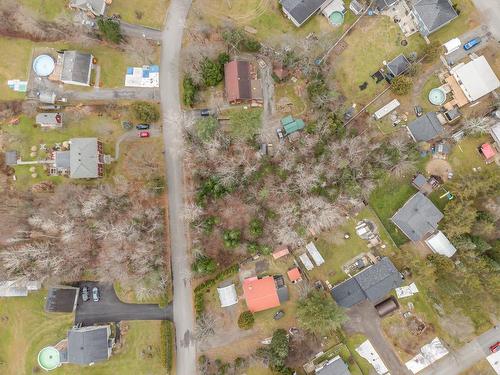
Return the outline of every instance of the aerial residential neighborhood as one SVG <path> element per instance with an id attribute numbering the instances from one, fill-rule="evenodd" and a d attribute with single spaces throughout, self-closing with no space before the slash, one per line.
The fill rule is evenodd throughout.
<path id="1" fill-rule="evenodd" d="M 500 2 L 493 0 L 4 0 L 0 1 L 0 192 L 0 374 L 178 375 L 500 375 Z"/>

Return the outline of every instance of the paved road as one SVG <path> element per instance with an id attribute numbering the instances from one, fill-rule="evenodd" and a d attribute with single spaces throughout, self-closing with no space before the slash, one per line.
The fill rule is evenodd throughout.
<path id="1" fill-rule="evenodd" d="M 60 96 L 65 98 L 69 101 L 99 101 L 122 100 L 141 100 L 158 101 L 160 96 L 159 93 L 159 88 L 144 88 L 122 87 L 124 88 L 106 89 L 101 89 L 97 88 L 87 91 L 64 91 Z"/>
<path id="2" fill-rule="evenodd" d="M 440 375 L 444 374 L 449 375 L 458 375 L 472 366 L 480 360 L 485 358 L 490 354 L 489 347 L 496 342 L 500 340 L 500 330 L 493 328 L 469 343 L 465 345 L 457 351 L 453 351 L 427 368 L 418 373 L 421 375 Z"/>
<path id="3" fill-rule="evenodd" d="M 121 21 L 120 26 L 122 34 L 126 36 L 137 37 L 142 37 L 146 39 L 160 41 L 162 38 L 162 33 L 160 30 L 154 29 L 144 26 L 133 24 L 128 23 Z"/>
<path id="4" fill-rule="evenodd" d="M 105 323 L 132 320 L 172 320 L 172 304 L 163 309 L 156 304 L 130 304 L 122 302 L 117 296 L 112 284 L 106 283 L 85 282 L 80 286 L 87 285 L 91 291 L 94 286 L 98 286 L 101 293 L 101 297 L 99 302 L 94 302 L 90 300 L 85 302 L 82 300 L 81 293 L 78 298 L 77 306 L 75 316 L 75 324 L 80 324 L 87 326 L 99 323 Z"/>
<path id="5" fill-rule="evenodd" d="M 496 40 L 500 41 L 500 0 L 473 0 L 474 5 L 478 9 L 482 16 L 482 20 L 489 28 Z"/>
<path id="6" fill-rule="evenodd" d="M 411 373 L 399 359 L 394 350 L 391 343 L 387 342 L 380 326 L 380 319 L 372 303 L 368 301 L 365 301 L 347 310 L 350 320 L 346 323 L 345 327 L 348 333 L 362 332 L 367 337 L 384 363 L 391 374 L 398 375 L 409 375 Z"/>
<path id="7" fill-rule="evenodd" d="M 168 193 L 169 217 L 173 282 L 173 309 L 176 334 L 176 375 L 196 375 L 196 347 L 193 336 L 195 324 L 190 267 L 190 259 L 186 234 L 186 224 L 184 218 L 184 205 L 185 195 L 183 161 L 183 125 L 185 118 L 181 110 L 179 86 L 180 80 L 180 53 L 186 18 L 191 5 L 191 0 L 172 0 L 169 7 L 165 28 L 162 35 L 162 50 L 160 71 L 161 105 L 163 117 L 163 125 Z"/>

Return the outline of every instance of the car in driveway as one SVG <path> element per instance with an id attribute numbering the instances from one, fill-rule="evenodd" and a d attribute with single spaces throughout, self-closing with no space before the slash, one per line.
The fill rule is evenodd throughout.
<path id="1" fill-rule="evenodd" d="M 136 125 L 136 129 L 139 130 L 146 130 L 150 129 L 150 124 L 143 124 L 145 123 Z"/>
<path id="2" fill-rule="evenodd" d="M 281 128 L 277 128 L 276 131 L 276 133 L 281 144 L 282 143 L 284 142 L 284 137 L 283 130 Z"/>
<path id="3" fill-rule="evenodd" d="M 150 132 L 146 131 L 142 131 L 139 133 L 139 137 L 142 138 L 146 138 L 150 137 Z"/>
<path id="4" fill-rule="evenodd" d="M 100 293 L 98 288 L 97 287 L 93 287 L 92 292 L 92 297 L 94 302 L 99 302 L 100 298 Z"/>
<path id="5" fill-rule="evenodd" d="M 496 353 L 496 352 L 500 351 L 500 341 L 497 341 L 496 343 L 491 346 L 489 347 L 491 348 L 489 348 L 492 353 Z"/>
<path id="6" fill-rule="evenodd" d="M 284 317 L 285 313 L 283 310 L 278 310 L 280 311 L 277 311 L 273 317 L 274 320 L 279 320 Z"/>
<path id="7" fill-rule="evenodd" d="M 89 300 L 89 290 L 87 286 L 84 286 L 82 289 L 82 300 L 85 302 Z"/>
<path id="8" fill-rule="evenodd" d="M 476 45 L 480 44 L 481 40 L 481 38 L 477 37 L 479 38 L 476 38 L 472 39 L 463 45 L 464 50 L 468 51 L 469 50 L 476 46 Z"/>
<path id="9" fill-rule="evenodd" d="M 200 110 L 200 114 L 202 117 L 206 117 L 211 115 L 210 110 L 208 109 L 202 109 Z"/>
<path id="10" fill-rule="evenodd" d="M 414 108 L 415 113 L 417 117 L 421 117 L 423 114 L 423 108 L 421 106 L 417 105 Z"/>

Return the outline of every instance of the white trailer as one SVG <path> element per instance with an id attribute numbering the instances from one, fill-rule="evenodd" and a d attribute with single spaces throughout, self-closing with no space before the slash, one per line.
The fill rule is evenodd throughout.
<path id="1" fill-rule="evenodd" d="M 377 120 L 379 120 L 400 106 L 400 102 L 396 99 L 394 99 L 383 107 L 376 111 L 373 116 Z"/>

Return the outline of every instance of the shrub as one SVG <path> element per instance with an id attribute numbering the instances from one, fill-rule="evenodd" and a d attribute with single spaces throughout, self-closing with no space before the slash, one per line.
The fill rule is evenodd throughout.
<path id="1" fill-rule="evenodd" d="M 97 23 L 99 30 L 102 34 L 105 39 L 110 41 L 113 43 L 118 44 L 122 41 L 123 37 L 121 33 L 120 26 L 119 22 L 109 18 L 100 17 L 97 21 Z"/>
<path id="2" fill-rule="evenodd" d="M 195 97 L 198 91 L 198 87 L 194 82 L 191 76 L 187 74 L 186 74 L 183 79 L 183 101 L 184 105 L 191 107 L 192 107 L 195 101 Z"/>
<path id="3" fill-rule="evenodd" d="M 237 247 L 240 243 L 241 231 L 237 229 L 231 229 L 229 230 L 225 230 L 223 234 L 223 239 L 224 245 L 228 248 L 233 248 Z"/>
<path id="4" fill-rule="evenodd" d="M 203 141 L 207 141 L 211 139 L 214 135 L 216 131 L 219 126 L 219 121 L 214 117 L 210 116 L 201 119 L 196 122 L 195 127 L 197 136 Z"/>
<path id="5" fill-rule="evenodd" d="M 263 231 L 263 223 L 258 219 L 252 219 L 250 223 L 250 234 L 254 237 L 258 237 L 262 235 Z"/>
<path id="6" fill-rule="evenodd" d="M 223 80 L 223 73 L 220 64 L 209 59 L 205 57 L 201 64 L 201 74 L 204 85 L 209 87 L 211 86 L 215 86 Z"/>
<path id="7" fill-rule="evenodd" d="M 206 256 L 198 256 L 192 266 L 192 270 L 197 273 L 201 275 L 204 275 L 212 273 L 216 270 L 217 266 L 215 261 L 213 258 Z"/>
<path id="8" fill-rule="evenodd" d="M 150 103 L 146 102 L 136 102 L 132 104 L 132 110 L 134 115 L 138 121 L 149 123 L 158 121 L 160 117 L 159 109 L 154 105 Z"/>
<path id="9" fill-rule="evenodd" d="M 413 82 L 411 78 L 403 75 L 402 75 L 393 79 L 391 83 L 391 90 L 397 95 L 407 95 L 410 91 L 413 85 Z"/>
<path id="10" fill-rule="evenodd" d="M 240 329 L 247 330 L 252 328 L 254 324 L 255 320 L 253 314 L 249 311 L 245 311 L 240 314 L 240 315 L 238 319 L 238 326 Z"/>

